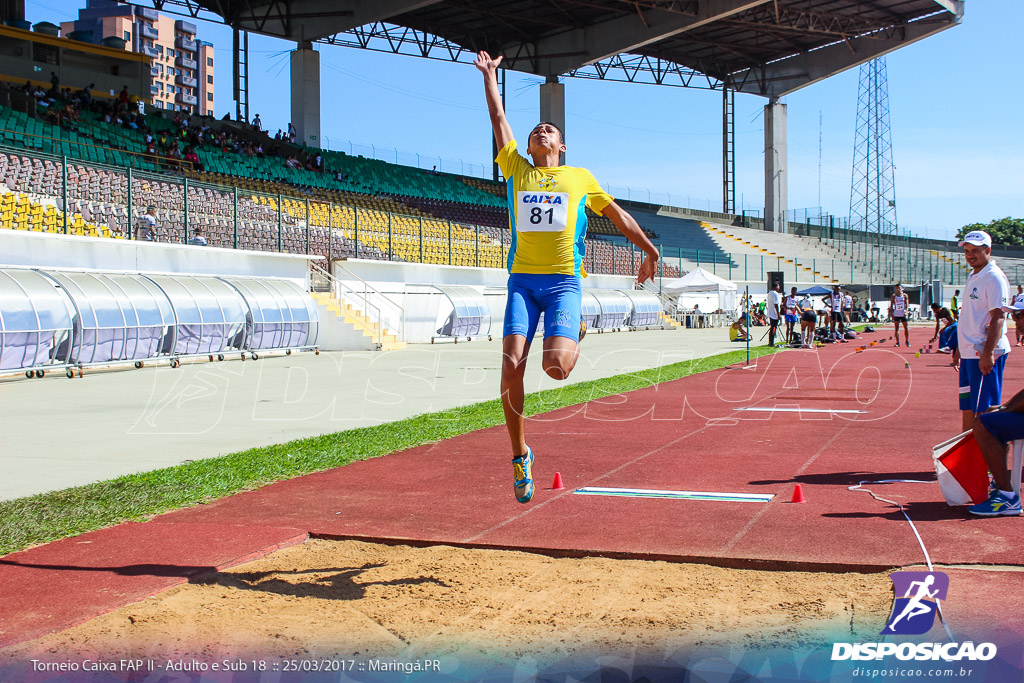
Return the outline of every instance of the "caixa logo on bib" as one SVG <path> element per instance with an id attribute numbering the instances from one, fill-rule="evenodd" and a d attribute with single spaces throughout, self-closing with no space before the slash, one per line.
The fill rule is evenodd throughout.
<path id="1" fill-rule="evenodd" d="M 894 597 L 892 610 L 880 635 L 919 635 L 927 633 L 933 626 L 938 609 L 939 601 L 946 598 L 949 586 L 949 577 L 941 572 L 895 572 L 890 575 L 893 585 Z M 912 643 L 879 642 L 873 643 L 834 643 L 831 660 L 880 660 L 894 655 L 898 660 L 937 661 L 989 661 L 997 655 L 997 647 L 991 643 L 976 644 L 970 641 L 937 643 L 932 642 Z"/>

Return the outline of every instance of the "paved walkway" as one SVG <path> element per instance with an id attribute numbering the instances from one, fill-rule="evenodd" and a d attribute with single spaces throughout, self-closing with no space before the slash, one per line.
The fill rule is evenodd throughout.
<path id="1" fill-rule="evenodd" d="M 0 382 L 0 433 L 4 434 L 0 457 L 0 500 L 8 500 L 243 450 L 395 420 L 498 397 L 500 340 L 489 342 L 419 345 L 395 353 L 345 352 L 264 357 L 257 361 L 198 362 L 175 369 L 164 367 L 86 373 L 82 379 L 69 380 L 60 372 L 41 379 Z M 677 329 L 587 335 L 579 363 L 569 382 L 579 382 L 721 353 L 743 347 L 727 342 L 725 329 L 683 330 Z M 525 383 L 529 392 L 561 385 L 544 376 L 536 359 L 529 364 Z"/>

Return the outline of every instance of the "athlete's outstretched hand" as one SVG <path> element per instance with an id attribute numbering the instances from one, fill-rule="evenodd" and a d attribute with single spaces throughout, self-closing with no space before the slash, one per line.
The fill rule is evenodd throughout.
<path id="1" fill-rule="evenodd" d="M 492 58 L 487 51 L 480 51 L 477 56 L 477 57 L 473 64 L 484 74 L 495 73 L 503 58 L 500 54 L 497 58 Z"/>
<path id="2" fill-rule="evenodd" d="M 657 258 L 650 255 L 646 255 L 644 260 L 640 266 L 637 273 L 637 281 L 641 284 L 649 279 L 653 280 L 657 272 Z"/>

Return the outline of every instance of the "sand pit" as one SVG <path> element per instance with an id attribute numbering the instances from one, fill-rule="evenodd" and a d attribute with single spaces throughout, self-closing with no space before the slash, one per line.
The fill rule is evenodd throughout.
<path id="1" fill-rule="evenodd" d="M 419 548 L 348 541 L 312 540 L 106 614 L 83 625 L 5 650 L 5 660 L 53 660 L 91 656 L 214 661 L 229 657 L 279 662 L 320 659 L 366 661 L 383 659 L 406 662 L 435 659 L 453 662 L 474 660 L 506 665 L 528 658 L 537 665 L 602 655 L 663 657 L 678 648 L 828 648 L 835 639 L 871 639 L 885 621 L 891 601 L 891 584 L 885 574 L 836 574 L 739 570 L 661 562 L 596 558 L 564 559 L 510 551 L 461 549 L 444 546 Z"/>

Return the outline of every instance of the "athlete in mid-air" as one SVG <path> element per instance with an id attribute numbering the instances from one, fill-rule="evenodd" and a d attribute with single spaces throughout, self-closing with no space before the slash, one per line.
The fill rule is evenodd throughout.
<path id="1" fill-rule="evenodd" d="M 654 277 L 657 269 L 658 252 L 633 218 L 607 195 L 587 169 L 559 165 L 566 147 L 561 129 L 548 122 L 540 123 L 530 132 L 526 152 L 532 163 L 520 154 L 502 106 L 495 72 L 503 59 L 480 51 L 474 64 L 483 74 L 487 106 L 499 152 L 496 160 L 506 180 L 511 238 L 507 266 L 510 274 L 503 337 L 503 360 L 501 374 L 501 399 L 512 447 L 515 496 L 520 503 L 530 502 L 535 490 L 532 471 L 535 455 L 526 442 L 524 431 L 524 376 L 527 357 L 542 311 L 545 320 L 542 366 L 548 376 L 561 381 L 568 377 L 579 358 L 579 342 L 586 330 L 581 317 L 581 278 L 586 276 L 583 264 L 587 226 L 585 207 L 609 218 L 622 234 L 646 254 L 637 272 L 638 283 Z"/>

